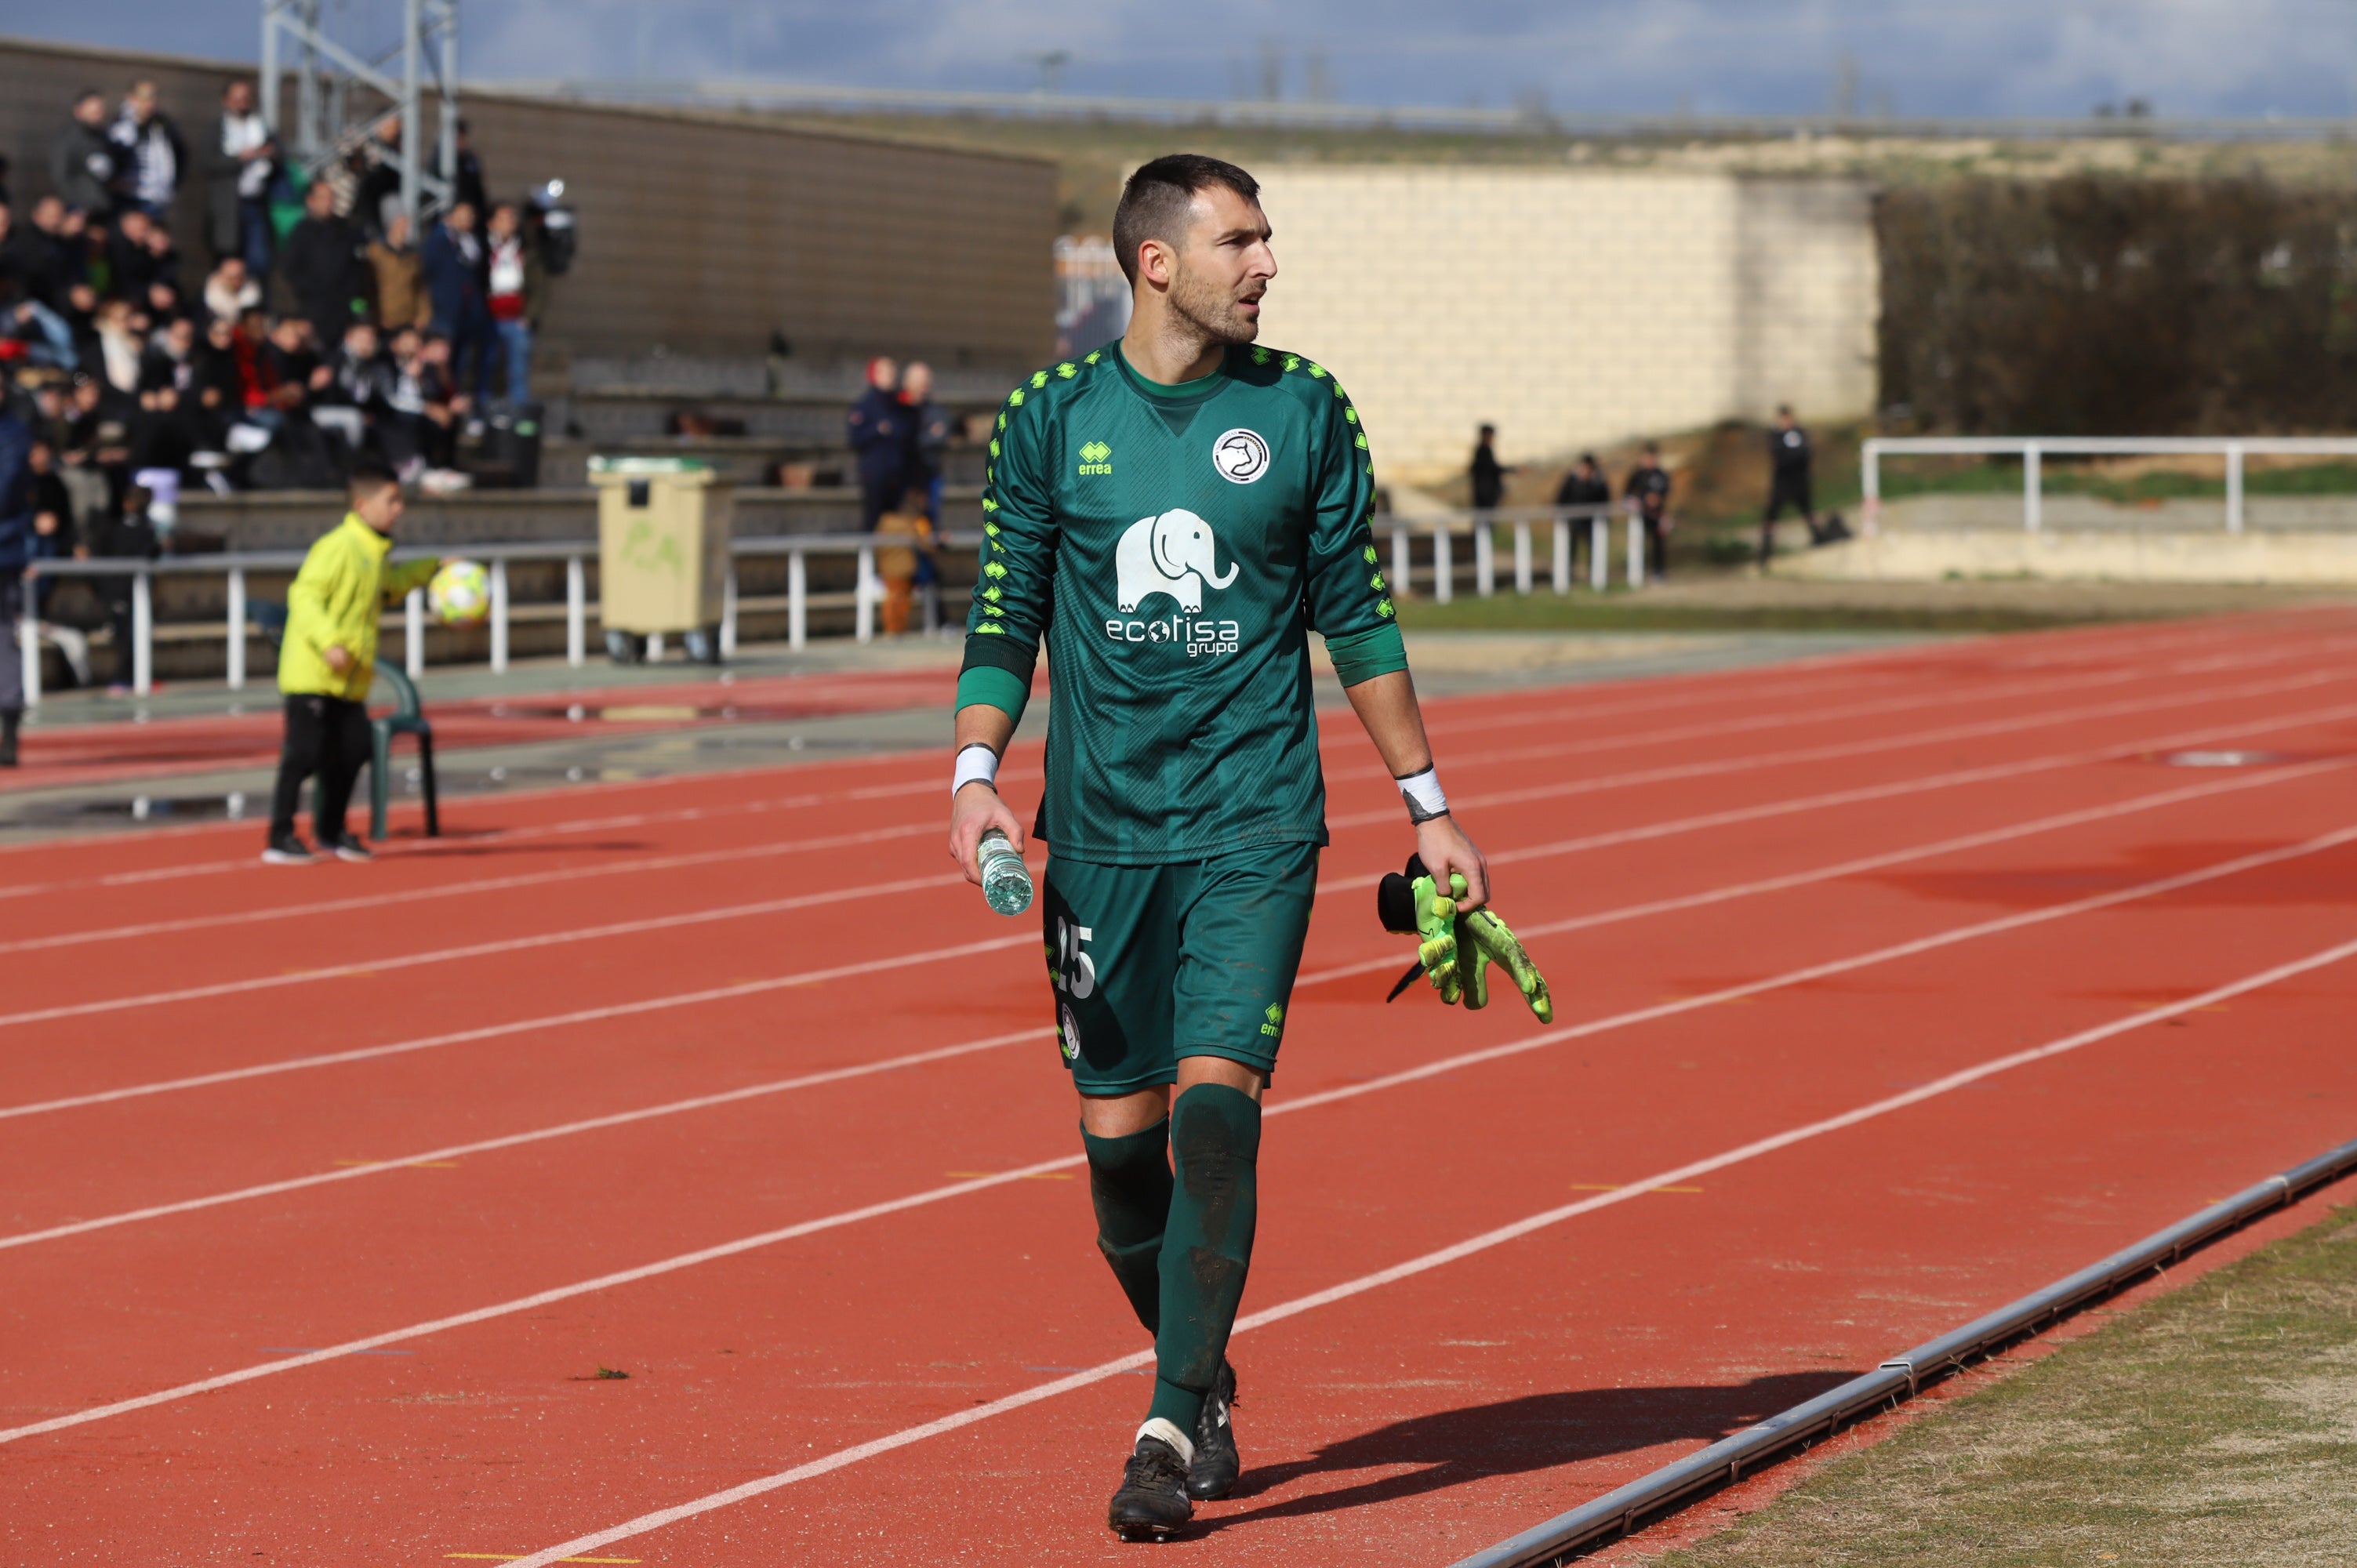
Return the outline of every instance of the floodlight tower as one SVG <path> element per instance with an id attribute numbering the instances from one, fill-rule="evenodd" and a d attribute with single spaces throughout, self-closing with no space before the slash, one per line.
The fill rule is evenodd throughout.
<path id="1" fill-rule="evenodd" d="M 398 115 L 402 128 L 399 167 L 403 205 L 415 228 L 422 216 L 447 206 L 453 199 L 457 171 L 457 0 L 400 0 L 403 13 L 400 41 L 370 58 L 329 37 L 323 21 L 323 0 L 262 0 L 262 112 L 289 154 L 312 176 L 371 136 L 387 120 Z M 438 168 L 429 172 L 420 165 L 423 96 L 429 84 L 438 102 Z M 285 125 L 282 72 L 291 68 L 296 75 L 294 124 Z M 388 74 L 396 56 L 400 75 Z"/>

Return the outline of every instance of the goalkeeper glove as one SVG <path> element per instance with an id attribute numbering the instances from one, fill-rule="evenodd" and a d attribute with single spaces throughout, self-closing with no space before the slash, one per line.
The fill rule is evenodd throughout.
<path id="1" fill-rule="evenodd" d="M 1489 909 L 1459 914 L 1457 906 L 1469 891 L 1462 876 L 1452 873 L 1448 896 L 1443 896 L 1418 857 L 1411 857 L 1403 874 L 1386 875 L 1378 889 L 1379 915 L 1387 929 L 1419 937 L 1418 959 L 1403 975 L 1386 1000 L 1395 999 L 1421 972 L 1447 1004 L 1461 1002 L 1470 1010 L 1488 1004 L 1488 968 L 1494 964 L 1505 969 L 1540 1022 L 1552 1022 L 1552 1004 L 1545 982 L 1512 930 Z"/>

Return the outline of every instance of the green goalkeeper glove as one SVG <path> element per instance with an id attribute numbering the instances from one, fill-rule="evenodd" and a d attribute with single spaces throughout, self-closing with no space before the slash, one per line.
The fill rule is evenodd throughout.
<path id="1" fill-rule="evenodd" d="M 1459 914 L 1458 905 L 1469 890 L 1462 876 L 1452 873 L 1448 896 L 1444 896 L 1418 859 L 1412 856 L 1404 873 L 1386 875 L 1378 888 L 1379 915 L 1387 929 L 1419 938 L 1418 956 L 1386 999 L 1394 999 L 1421 972 L 1447 1004 L 1461 1002 L 1470 1010 L 1484 1007 L 1488 1001 L 1488 968 L 1493 964 L 1504 968 L 1540 1022 L 1552 1022 L 1552 1004 L 1546 983 L 1524 949 L 1503 921 L 1488 909 Z"/>
<path id="2" fill-rule="evenodd" d="M 1487 969 L 1493 963 L 1504 969 L 1540 1023 L 1552 1023 L 1552 1004 L 1546 983 L 1510 929 L 1491 911 L 1486 908 L 1458 917 L 1457 923 L 1456 964 L 1465 1007 L 1478 1011 L 1488 1004 Z M 1451 878 L 1461 896 L 1463 886 L 1461 877 Z"/>

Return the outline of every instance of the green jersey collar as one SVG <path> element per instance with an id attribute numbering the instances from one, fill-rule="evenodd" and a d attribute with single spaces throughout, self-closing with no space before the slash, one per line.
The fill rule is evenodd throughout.
<path id="1" fill-rule="evenodd" d="M 1107 345 L 1106 353 L 1114 360 L 1128 386 L 1151 403 L 1168 408 L 1191 408 L 1218 391 L 1228 381 L 1227 355 L 1223 352 L 1219 364 L 1209 374 L 1177 385 L 1167 385 L 1146 379 L 1130 364 L 1123 349 L 1124 338 Z"/>

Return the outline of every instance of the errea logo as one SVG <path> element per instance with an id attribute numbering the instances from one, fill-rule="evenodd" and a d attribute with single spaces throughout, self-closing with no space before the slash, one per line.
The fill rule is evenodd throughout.
<path id="1" fill-rule="evenodd" d="M 1081 476 L 1110 476 L 1113 471 L 1111 462 L 1111 448 L 1107 444 L 1098 441 L 1092 441 L 1082 445 L 1079 451 L 1080 461 L 1075 471 Z"/>

